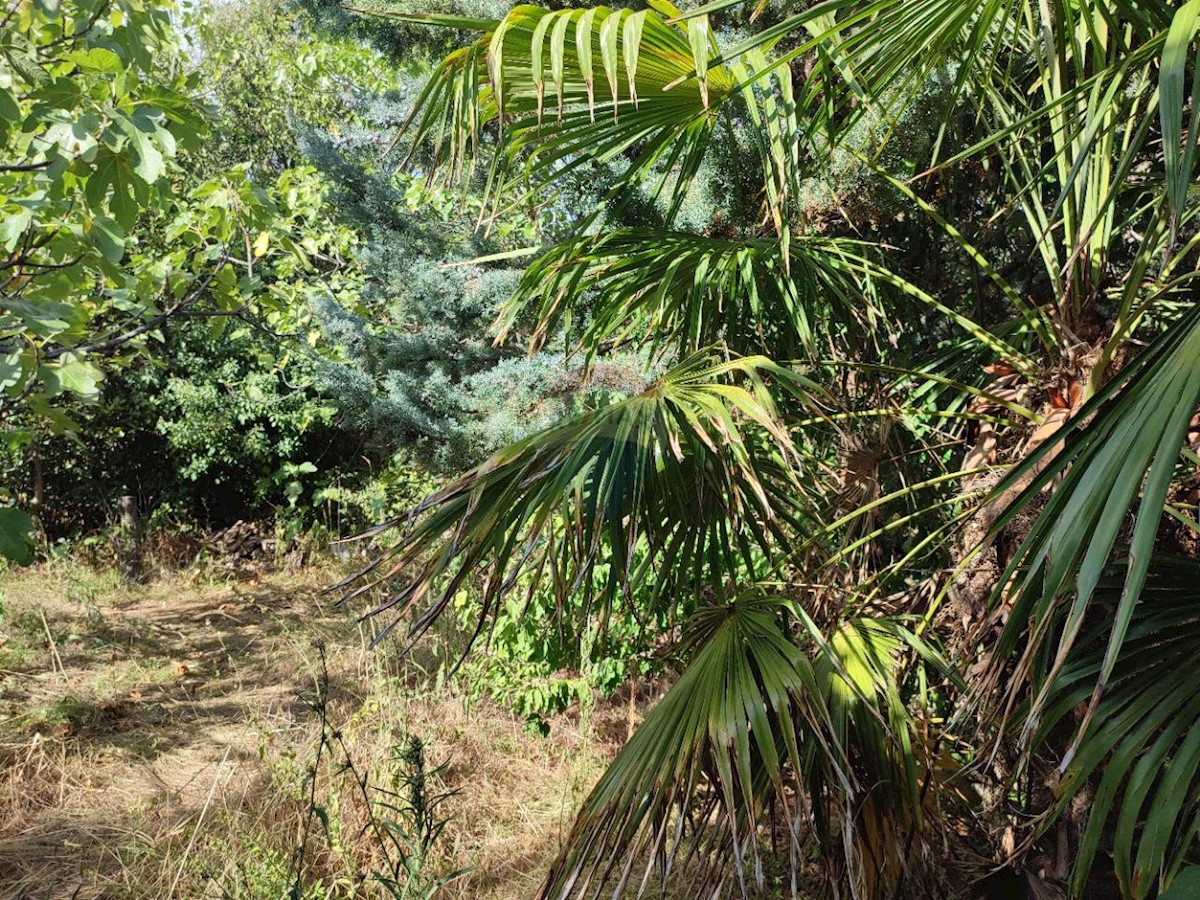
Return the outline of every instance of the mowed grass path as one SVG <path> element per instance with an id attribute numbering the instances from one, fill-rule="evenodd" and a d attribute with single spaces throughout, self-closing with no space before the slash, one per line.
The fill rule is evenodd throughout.
<path id="1" fill-rule="evenodd" d="M 363 833 L 367 803 L 334 753 L 313 770 L 320 728 L 310 702 L 322 668 L 317 642 L 323 646 L 328 676 L 327 718 L 370 785 L 395 788 L 400 770 L 396 752 L 410 733 L 425 740 L 430 764 L 449 763 L 434 780 L 437 790 L 458 792 L 441 808 L 449 823 L 424 869 L 430 876 L 470 869 L 438 896 L 472 898 L 530 897 L 570 826 L 571 816 L 626 733 L 626 709 L 600 705 L 585 723 L 566 714 L 553 721 L 549 738 L 533 736 L 518 718 L 486 702 L 472 702 L 450 689 L 434 691 L 425 669 L 397 659 L 393 648 L 368 649 L 370 634 L 351 611 L 335 611 L 319 590 L 338 576 L 329 568 L 219 582 L 192 572 L 132 588 L 73 564 L 58 564 L 0 576 L 0 897 L 281 897 L 296 883 L 295 849 L 305 841 L 301 886 L 310 897 L 382 896 L 370 877 L 385 865 L 378 843 Z"/>

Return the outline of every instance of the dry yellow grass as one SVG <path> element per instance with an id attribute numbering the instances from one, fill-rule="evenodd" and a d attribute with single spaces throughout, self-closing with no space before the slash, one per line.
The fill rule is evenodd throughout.
<path id="1" fill-rule="evenodd" d="M 425 869 L 432 874 L 470 869 L 438 896 L 506 900 L 529 897 L 569 828 L 572 814 L 613 752 L 625 732 L 625 708 L 598 706 L 585 721 L 561 715 L 546 739 L 529 734 L 520 719 L 488 703 L 472 703 L 451 689 L 434 692 L 414 664 L 398 662 L 390 649 L 367 650 L 369 635 L 350 613 L 331 610 L 319 590 L 337 574 L 319 570 L 215 584 L 193 573 L 131 588 L 68 563 L 0 576 L 0 897 L 282 897 L 293 882 L 292 856 L 308 821 L 303 884 L 313 897 L 381 896 L 380 888 L 364 878 L 383 864 L 378 841 L 361 833 L 367 818 L 363 797 L 342 767 L 342 749 L 323 755 L 314 798 L 330 821 L 329 832 L 309 815 L 308 780 L 319 744 L 319 720 L 300 697 L 312 695 L 323 666 L 313 640 L 323 642 L 329 679 L 327 714 L 359 772 L 370 772 L 372 784 L 394 784 L 400 770 L 395 748 L 411 733 L 425 740 L 430 764 L 448 761 L 434 787 L 460 791 L 442 809 L 449 823 Z"/>

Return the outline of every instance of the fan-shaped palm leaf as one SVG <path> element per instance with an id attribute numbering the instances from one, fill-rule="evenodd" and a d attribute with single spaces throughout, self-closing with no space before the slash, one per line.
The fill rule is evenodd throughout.
<path id="1" fill-rule="evenodd" d="M 1136 501 L 1139 509 L 1128 545 L 1129 564 L 1124 591 L 1113 618 L 1107 652 L 1096 684 L 1089 714 L 1104 693 L 1122 647 L 1148 571 L 1163 509 L 1188 428 L 1200 398 L 1200 308 L 1197 304 L 1106 385 L 1061 432 L 1064 441 L 1047 442 L 1016 467 L 996 489 L 999 497 L 1010 493 L 1014 487 L 1029 483 L 996 521 L 993 535 L 1032 505 L 1051 480 L 1060 480 L 1005 574 L 1002 585 L 1013 602 L 996 653 L 1002 660 L 1026 638 L 1022 670 L 1029 673 L 1041 690 L 1031 709 L 1035 720 L 1082 631 L 1096 589 Z M 1058 645 L 1047 663 L 1042 650 L 1049 641 Z"/>
<path id="2" fill-rule="evenodd" d="M 552 11 L 522 4 L 498 22 L 476 22 L 484 33 L 475 43 L 448 56 L 435 71 L 419 101 L 412 124 L 414 141 L 432 140 L 435 162 L 453 176 L 484 152 L 484 129 L 494 122 L 503 136 L 496 148 L 490 181 L 496 194 L 520 181 L 527 196 L 548 187 L 569 171 L 592 160 L 609 161 L 632 151 L 636 157 L 625 180 L 636 179 L 658 163 L 681 167 L 684 182 L 697 165 L 712 126 L 712 110 L 734 90 L 733 78 L 725 67 L 708 65 L 715 54 L 706 18 L 672 26 L 656 11 L 611 10 L 606 7 Z M 444 24 L 438 16 L 396 14 L 414 21 Z M 659 3 L 668 13 L 677 12 L 669 3 Z"/>
<path id="3" fill-rule="evenodd" d="M 831 853 L 853 872 L 856 896 L 873 897 L 900 877 L 925 810 L 933 810 L 939 788 L 921 789 L 945 773 L 936 746 L 912 744 L 917 732 L 897 682 L 902 650 L 910 649 L 936 663 L 936 657 L 904 628 L 883 619 L 848 623 L 827 643 L 818 638 L 810 659 L 798 648 L 791 631 L 813 632 L 812 622 L 795 606 L 750 589 L 730 604 L 698 610 L 684 631 L 690 658 L 682 675 L 610 766 L 585 803 L 568 844 L 543 885 L 543 898 L 596 896 L 608 885 L 614 898 L 632 887 L 642 891 L 656 872 L 664 882 L 681 859 L 681 882 L 691 881 L 690 896 L 717 896 L 763 882 L 760 844 L 772 822 L 787 836 L 793 884 L 806 863 L 799 844 L 805 834 L 817 834 Z"/>
<path id="4" fill-rule="evenodd" d="M 511 446 L 424 500 L 394 550 L 387 574 L 354 591 L 399 576 L 405 584 L 380 609 L 424 608 L 413 632 L 421 634 L 461 589 L 486 572 L 483 616 L 526 570 L 545 574 L 561 600 L 583 594 L 589 612 L 594 602 L 604 608 L 653 580 L 655 594 L 695 596 L 734 591 L 736 580 L 803 528 L 808 500 L 794 470 L 795 452 L 777 414 L 766 382 L 815 408 L 823 392 L 806 379 L 761 357 L 717 363 L 700 354 L 684 360 L 641 393 L 563 423 Z"/>
<path id="5" fill-rule="evenodd" d="M 545 897 L 589 896 L 615 877 L 617 895 L 623 891 L 640 859 L 647 867 L 640 886 L 650 880 L 656 860 L 665 881 L 685 842 L 698 852 L 699 881 L 713 896 L 725 877 L 746 878 L 750 860 L 758 863 L 758 826 L 765 810 L 766 793 L 782 795 L 788 774 L 813 768 L 809 755 L 815 753 L 849 789 L 849 774 L 844 771 L 839 748 L 820 745 L 830 732 L 816 699 L 820 692 L 812 665 L 781 629 L 779 602 L 743 600 L 731 605 L 700 610 L 689 624 L 686 636 L 695 649 L 684 673 L 619 754 L 585 803 L 563 855 L 552 869 L 542 892 Z"/>
<path id="6" fill-rule="evenodd" d="M 1200 654 L 1200 611 L 1196 606 L 1196 587 L 1200 582 L 1200 563 L 1193 559 L 1155 556 L 1115 665 L 1106 679 L 1107 688 L 1095 711 L 1093 725 L 1056 788 L 1063 808 L 1093 780 L 1097 781 L 1074 870 L 1074 889 L 1082 894 L 1087 875 L 1110 836 L 1116 872 L 1125 895 L 1140 900 L 1169 885 L 1195 847 L 1200 803 L 1200 700 L 1194 688 L 1195 661 Z M 1074 725 L 1073 714 L 1093 695 L 1095 680 L 1105 672 L 1109 629 L 1107 622 L 1080 638 L 1082 653 L 1061 671 L 1036 744 L 1063 722 Z M 1094 597 L 1101 620 L 1115 615 L 1122 604 L 1127 572 L 1118 569 L 1104 574 Z"/>
<path id="7" fill-rule="evenodd" d="M 843 334 L 870 334 L 872 319 L 884 316 L 881 308 L 871 305 L 871 284 L 860 276 L 869 265 L 861 256 L 868 248 L 860 242 L 819 237 L 793 239 L 786 255 L 778 241 L 763 239 L 721 239 L 679 232 L 623 230 L 574 238 L 546 251 L 528 268 L 501 321 L 501 336 L 534 305 L 536 318 L 535 346 L 565 330 L 592 356 L 607 343 L 648 345 L 654 349 L 690 353 L 719 341 L 738 353 L 762 352 L 788 359 L 810 356 L 840 324 Z"/>

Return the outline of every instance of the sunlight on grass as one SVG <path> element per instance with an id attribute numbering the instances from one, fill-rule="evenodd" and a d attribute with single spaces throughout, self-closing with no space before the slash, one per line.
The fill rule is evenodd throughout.
<path id="1" fill-rule="evenodd" d="M 0 834 L 0 885 L 47 885 L 126 897 L 162 896 L 178 876 L 177 896 L 265 897 L 285 894 L 295 881 L 296 839 L 306 817 L 319 725 L 300 697 L 311 691 L 321 669 L 313 639 L 323 640 L 329 673 L 328 719 L 346 743 L 343 755 L 323 758 L 313 795 L 323 817 L 309 835 L 302 896 L 373 896 L 365 880 L 380 863 L 379 849 L 363 831 L 363 797 L 343 770 L 346 754 L 373 786 L 393 790 L 400 784 L 396 750 L 411 733 L 424 741 L 438 790 L 455 792 L 442 811 L 447 825 L 424 864 L 432 873 L 468 870 L 439 896 L 523 898 L 531 894 L 569 828 L 574 813 L 617 745 L 604 734 L 624 734 L 626 711 L 621 704 L 551 719 L 550 738 L 535 737 L 519 718 L 449 686 L 434 693 L 429 677 L 398 662 L 391 647 L 366 650 L 350 616 L 331 613 L 317 591 L 336 576 L 325 569 L 237 584 L 210 583 L 193 571 L 147 586 L 121 587 L 80 569 L 52 565 L 3 575 L 2 660 L 0 679 Z"/>

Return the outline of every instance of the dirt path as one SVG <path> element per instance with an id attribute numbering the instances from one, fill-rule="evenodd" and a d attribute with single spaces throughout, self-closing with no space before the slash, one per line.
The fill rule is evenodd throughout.
<path id="1" fill-rule="evenodd" d="M 312 710 L 300 700 L 320 670 L 314 637 L 330 646 L 331 717 L 343 724 L 360 766 L 379 773 L 394 765 L 397 735 L 416 729 L 453 763 L 448 777 L 472 789 L 446 812 L 452 819 L 442 850 L 446 865 L 473 865 L 476 873 L 455 889 L 459 896 L 528 897 L 574 806 L 593 778 L 603 749 L 567 722 L 557 725 L 554 741 L 533 741 L 510 715 L 453 700 L 411 693 L 390 657 L 365 650 L 352 617 L 331 612 L 318 592 L 329 573 L 224 584 L 179 580 L 129 590 L 83 571 L 68 568 L 0 577 L 0 897 L 276 896 L 292 883 L 288 865 L 307 812 L 302 798 L 318 729 Z M 323 810 L 346 820 L 345 828 L 309 852 L 315 896 L 376 896 L 361 879 L 374 858 L 371 848 L 349 846 L 354 806 L 330 775 Z"/>

